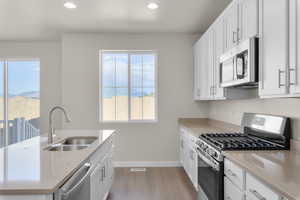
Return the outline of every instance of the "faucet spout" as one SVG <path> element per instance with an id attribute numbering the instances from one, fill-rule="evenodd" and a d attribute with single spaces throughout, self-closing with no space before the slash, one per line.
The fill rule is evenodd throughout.
<path id="1" fill-rule="evenodd" d="M 62 107 L 60 106 L 56 106 L 52 108 L 49 113 L 49 125 L 48 140 L 48 144 L 54 143 L 53 142 L 53 135 L 55 131 L 53 125 L 53 114 L 55 110 L 59 110 L 63 112 L 65 118 L 65 122 L 70 123 L 68 122 L 72 122 L 71 121 L 66 110 Z"/>

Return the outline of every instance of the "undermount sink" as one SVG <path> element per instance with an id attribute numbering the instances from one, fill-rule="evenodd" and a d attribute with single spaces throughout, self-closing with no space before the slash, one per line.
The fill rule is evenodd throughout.
<path id="1" fill-rule="evenodd" d="M 45 148 L 45 150 L 50 151 L 69 151 L 80 150 L 84 149 L 88 147 L 94 142 L 97 140 L 97 137 L 88 136 L 88 137 L 81 136 L 79 137 L 69 137 L 62 141 L 51 145 Z"/>
<path id="2" fill-rule="evenodd" d="M 84 149 L 88 147 L 88 145 L 54 145 L 47 147 L 46 150 L 51 151 L 71 151 Z"/>
<path id="3" fill-rule="evenodd" d="M 97 140 L 97 137 L 69 137 L 71 138 L 67 138 L 61 143 L 64 145 L 89 145 L 93 143 L 93 142 Z"/>

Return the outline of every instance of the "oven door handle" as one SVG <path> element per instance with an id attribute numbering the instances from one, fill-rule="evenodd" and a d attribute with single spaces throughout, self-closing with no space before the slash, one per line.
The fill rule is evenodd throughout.
<path id="1" fill-rule="evenodd" d="M 201 159 L 207 164 L 213 168 L 214 170 L 219 171 L 220 171 L 220 168 L 218 162 L 214 160 L 211 160 L 212 158 L 211 159 L 206 157 L 201 151 L 198 147 L 197 149 L 197 153 L 200 158 Z"/>

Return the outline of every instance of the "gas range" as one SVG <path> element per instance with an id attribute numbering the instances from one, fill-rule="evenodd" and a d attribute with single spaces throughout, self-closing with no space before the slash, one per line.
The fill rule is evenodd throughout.
<path id="1" fill-rule="evenodd" d="M 242 133 L 230 132 L 232 133 L 204 133 L 199 136 L 197 143 L 197 149 L 202 152 L 218 161 L 223 161 L 222 151 L 245 150 L 284 150 L 289 149 L 290 133 L 290 128 L 289 119 L 284 117 L 278 116 L 266 115 L 249 113 L 245 113 L 243 117 L 242 126 L 244 132 Z"/>
<path id="2" fill-rule="evenodd" d="M 200 149 L 208 154 L 218 161 L 222 161 L 223 158 L 221 154 L 222 151 L 243 150 L 283 150 L 287 149 L 286 146 L 264 139 L 246 134 L 242 133 L 236 133 L 211 133 L 201 134 L 197 143 L 199 148 Z"/>

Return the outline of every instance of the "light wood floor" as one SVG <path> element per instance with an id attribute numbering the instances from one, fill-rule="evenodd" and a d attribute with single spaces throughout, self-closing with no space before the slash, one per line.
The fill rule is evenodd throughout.
<path id="1" fill-rule="evenodd" d="M 196 200 L 196 192 L 193 187 L 183 169 L 181 168 L 147 168 L 147 172 L 130 172 L 130 168 L 115 168 L 115 179 L 109 196 L 106 200 Z"/>

